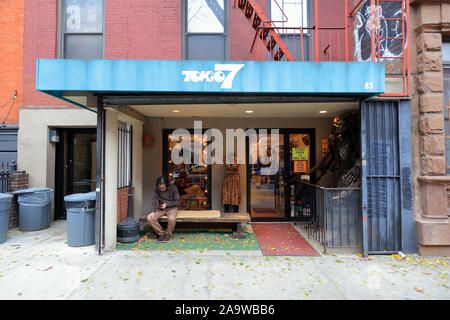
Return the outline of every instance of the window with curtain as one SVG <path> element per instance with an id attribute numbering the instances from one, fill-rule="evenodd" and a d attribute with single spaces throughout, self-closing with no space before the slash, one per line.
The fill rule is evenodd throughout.
<path id="1" fill-rule="evenodd" d="M 61 14 L 61 32 L 60 45 L 61 51 L 60 53 L 61 57 L 69 59 L 103 59 L 103 0 L 61 0 L 62 11 Z"/>

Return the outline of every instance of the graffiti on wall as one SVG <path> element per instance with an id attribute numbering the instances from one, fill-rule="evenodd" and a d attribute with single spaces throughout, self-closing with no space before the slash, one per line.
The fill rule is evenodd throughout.
<path id="1" fill-rule="evenodd" d="M 380 37 L 375 39 L 375 51 L 376 57 L 380 56 L 380 60 L 395 57 L 401 57 L 403 53 L 402 40 L 401 40 L 403 31 L 402 24 L 402 4 L 406 5 L 406 2 L 382 2 L 379 6 L 375 5 L 375 18 L 374 22 L 375 32 L 375 37 Z M 356 23 L 354 31 L 355 49 L 355 56 L 358 61 L 364 62 L 372 60 L 371 51 L 371 34 L 372 24 L 370 0 L 367 0 L 356 14 Z M 407 30 L 406 25 L 406 11 L 404 6 L 403 10 L 404 16 L 404 27 L 405 39 L 404 48 L 406 48 Z M 376 11 L 379 10 L 379 15 Z"/>

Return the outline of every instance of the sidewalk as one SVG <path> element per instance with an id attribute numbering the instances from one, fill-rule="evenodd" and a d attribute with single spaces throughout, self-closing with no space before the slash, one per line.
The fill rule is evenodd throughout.
<path id="1" fill-rule="evenodd" d="M 93 246 L 76 248 L 67 247 L 65 221 L 56 221 L 49 229 L 33 232 L 21 232 L 16 229 L 10 230 L 7 241 L 0 245 L 0 299 L 187 299 L 191 300 L 202 299 L 278 299 L 288 300 L 314 299 L 450 299 L 449 270 L 450 258 L 428 258 L 412 255 L 400 261 L 393 256 L 370 256 L 368 260 L 354 254 L 329 255 L 318 257 L 266 257 L 256 250 L 229 250 L 145 251 L 115 250 L 98 257 Z"/>

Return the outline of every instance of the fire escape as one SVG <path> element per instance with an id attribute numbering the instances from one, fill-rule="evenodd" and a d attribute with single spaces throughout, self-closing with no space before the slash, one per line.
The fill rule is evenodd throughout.
<path id="1" fill-rule="evenodd" d="M 326 17 L 321 19 L 321 0 L 311 0 L 312 8 L 308 8 L 311 17 L 306 25 L 296 26 L 284 26 L 288 20 L 288 14 L 277 1 L 272 0 L 272 10 L 278 10 L 281 14 L 282 20 L 274 21 L 259 0 L 235 0 L 234 7 L 242 12 L 255 31 L 255 35 L 250 50 L 255 60 L 290 61 L 308 61 L 381 62 L 385 63 L 386 77 L 386 92 L 379 96 L 386 97 L 406 97 L 410 95 L 410 61 L 408 36 L 409 6 L 409 0 L 335 0 L 336 5 L 331 15 L 328 11 Z M 306 6 L 307 1 L 302 1 L 301 5 Z M 329 26 L 336 23 L 340 26 Z"/>

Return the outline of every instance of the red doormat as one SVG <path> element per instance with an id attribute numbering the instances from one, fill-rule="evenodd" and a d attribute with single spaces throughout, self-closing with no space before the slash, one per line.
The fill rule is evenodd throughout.
<path id="1" fill-rule="evenodd" d="M 268 256 L 320 256 L 320 254 L 299 234 L 297 230 L 288 223 L 252 223 L 252 228 L 256 236 L 262 251 L 263 255 Z"/>

